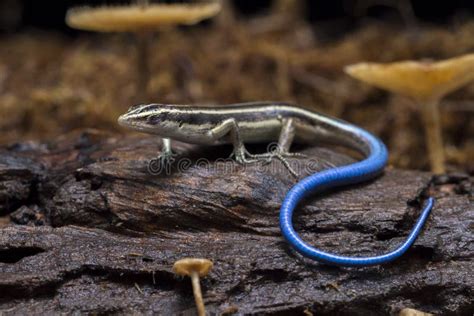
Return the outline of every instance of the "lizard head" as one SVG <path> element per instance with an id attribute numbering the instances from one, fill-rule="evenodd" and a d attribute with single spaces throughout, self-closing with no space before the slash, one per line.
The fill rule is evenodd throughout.
<path id="1" fill-rule="evenodd" d="M 120 125 L 137 131 L 155 134 L 162 136 L 170 136 L 179 130 L 179 121 L 177 118 L 179 111 L 177 106 L 162 104 L 147 104 L 145 105 L 138 105 L 130 107 L 127 112 L 118 118 L 118 122 Z"/>

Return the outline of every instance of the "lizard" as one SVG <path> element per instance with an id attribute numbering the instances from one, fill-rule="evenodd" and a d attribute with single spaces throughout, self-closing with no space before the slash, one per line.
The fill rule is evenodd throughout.
<path id="1" fill-rule="evenodd" d="M 348 122 L 286 103 L 268 101 L 215 106 L 198 106 L 163 104 L 147 104 L 134 106 L 118 118 L 118 123 L 133 130 L 156 135 L 163 137 L 163 147 L 160 158 L 163 163 L 167 163 L 172 155 L 170 139 L 195 144 L 209 145 L 232 144 L 233 148 L 232 155 L 237 163 L 246 164 L 276 158 L 280 160 L 289 168 L 286 158 L 302 155 L 290 152 L 290 147 L 294 141 L 312 145 L 317 144 L 333 144 L 355 150 L 365 157 L 361 160 L 348 165 L 327 169 L 306 177 L 294 185 L 288 192 L 282 203 L 280 211 L 280 228 L 284 237 L 293 249 L 305 257 L 332 265 L 345 266 L 367 266 L 387 263 L 400 257 L 410 248 L 420 233 L 435 203 L 434 198 L 428 197 L 414 226 L 404 242 L 395 249 L 385 254 L 367 257 L 352 257 L 335 254 L 320 250 L 304 242 L 294 229 L 292 221 L 294 210 L 303 199 L 311 195 L 331 188 L 353 184 L 373 179 L 382 173 L 388 161 L 388 150 L 381 140 L 367 131 Z M 254 155 L 247 151 L 245 144 L 274 141 L 278 140 L 277 150 L 269 153 Z"/>

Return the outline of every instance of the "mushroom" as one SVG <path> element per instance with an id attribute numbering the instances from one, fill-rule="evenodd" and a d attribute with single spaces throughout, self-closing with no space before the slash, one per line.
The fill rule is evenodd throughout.
<path id="1" fill-rule="evenodd" d="M 427 313 L 413 309 L 409 308 L 405 308 L 400 311 L 399 316 L 433 316 L 433 314 Z"/>
<path id="2" fill-rule="evenodd" d="M 345 72 L 355 78 L 375 86 L 412 99 L 419 105 L 424 126 L 431 170 L 436 174 L 445 173 L 444 153 L 441 134 L 440 117 L 438 106 L 440 101 L 444 96 L 465 85 L 474 79 L 474 54 L 469 54 L 437 62 L 418 61 L 405 61 L 386 64 L 370 63 L 359 63 L 345 67 Z"/>
<path id="3" fill-rule="evenodd" d="M 137 3 L 126 6 L 109 6 L 93 8 L 87 7 L 73 8 L 67 11 L 66 22 L 70 27 L 83 30 L 102 32 L 132 32 L 136 34 L 137 40 L 137 95 L 141 102 L 145 102 L 150 74 L 149 59 L 149 48 L 153 30 L 158 28 L 169 27 L 180 25 L 190 25 L 195 24 L 205 19 L 216 15 L 220 10 L 221 6 L 219 2 L 213 2 L 197 4 L 150 4 L 148 0 L 137 0 Z"/>
<path id="4" fill-rule="evenodd" d="M 213 264 L 211 260 L 206 259 L 194 258 L 185 258 L 174 262 L 173 269 L 174 273 L 180 276 L 188 276 L 191 278 L 193 290 L 194 295 L 198 313 L 199 316 L 205 316 L 205 307 L 203 302 L 200 284 L 199 277 L 203 277 L 207 275 L 212 268 Z"/>

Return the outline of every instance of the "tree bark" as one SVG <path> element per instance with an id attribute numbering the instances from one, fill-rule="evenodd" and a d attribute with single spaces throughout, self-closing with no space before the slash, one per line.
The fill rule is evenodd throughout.
<path id="1" fill-rule="evenodd" d="M 417 218 L 423 200 L 428 194 L 437 198 L 436 205 L 423 232 L 409 252 L 400 259 L 387 265 L 363 268 L 332 267 L 305 259 L 293 252 L 280 235 L 278 220 L 279 206 L 287 191 L 296 181 L 279 162 L 241 166 L 217 159 L 229 156 L 231 147 L 206 147 L 172 143 L 178 155 L 170 174 L 151 175 L 147 167 L 150 160 L 158 155 L 160 142 L 157 138 L 141 136 L 115 136 L 92 130 L 67 135 L 48 143 L 26 143 L 13 145 L 0 150 L 0 206 L 2 214 L 9 217 L 0 230 L 0 311 L 6 314 L 91 313 L 154 313 L 166 315 L 196 312 L 190 280 L 174 277 L 172 270 L 173 262 L 184 257 L 200 257 L 212 260 L 215 268 L 202 281 L 203 295 L 208 313 L 267 314 L 368 315 L 395 314 L 402 308 L 407 307 L 442 315 L 467 315 L 473 312 L 473 256 L 474 250 L 472 176 L 461 174 L 432 177 L 429 173 L 387 169 L 384 175 L 370 182 L 317 195 L 300 206 L 294 219 L 296 229 L 307 242 L 325 250 L 352 256 L 366 256 L 387 252 L 403 241 Z M 291 164 L 301 176 L 353 161 L 349 156 L 322 148 L 300 148 L 309 158 L 291 159 Z M 262 150 L 256 145 L 251 151 Z"/>

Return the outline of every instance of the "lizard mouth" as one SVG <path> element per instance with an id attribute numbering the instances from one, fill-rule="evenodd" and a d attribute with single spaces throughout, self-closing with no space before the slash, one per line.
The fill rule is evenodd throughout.
<path id="1" fill-rule="evenodd" d="M 121 115 L 118 119 L 119 126 L 120 125 L 126 127 L 127 127 L 131 126 L 130 122 L 127 117 L 127 114 L 125 114 Z"/>
<path id="2" fill-rule="evenodd" d="M 133 129 L 138 129 L 142 127 L 136 120 L 127 113 L 126 113 L 122 115 L 117 120 L 119 125 L 125 127 Z"/>
<path id="3" fill-rule="evenodd" d="M 129 114 L 130 113 L 125 113 L 118 118 L 118 124 L 129 129 L 141 132 L 150 133 L 154 134 L 156 131 L 153 127 L 149 126 L 148 125 L 141 122 L 135 117 L 134 116 Z"/>

